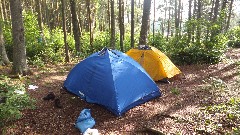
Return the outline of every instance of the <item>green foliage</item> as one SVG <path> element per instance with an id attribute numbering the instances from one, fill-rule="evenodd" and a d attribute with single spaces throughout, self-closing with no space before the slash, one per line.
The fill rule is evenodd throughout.
<path id="1" fill-rule="evenodd" d="M 221 131 L 223 132 L 223 128 L 231 129 L 228 133 L 235 134 L 239 133 L 239 127 L 238 127 L 240 120 L 240 106 L 239 108 L 240 102 L 240 98 L 230 98 L 228 102 L 220 104 L 214 105 L 210 105 L 203 108 L 199 114 L 195 115 L 197 116 L 195 119 L 197 124 L 198 122 L 199 126 L 199 127 L 203 127 L 204 129 L 210 133 L 218 133 L 215 131 Z M 224 132 L 227 133 L 225 130 Z M 197 117 L 200 116 L 202 117 Z"/>
<path id="2" fill-rule="evenodd" d="M 31 12 L 23 12 L 24 19 L 25 39 L 26 49 L 27 53 L 27 57 L 31 58 L 30 59 L 34 57 L 35 55 L 40 53 L 43 47 L 42 47 L 40 42 L 38 42 L 38 40 L 40 37 L 40 31 L 38 27 L 38 24 L 36 14 L 32 14 Z"/>
<path id="3" fill-rule="evenodd" d="M 236 26 L 238 27 L 235 27 L 232 29 L 228 31 L 227 35 L 229 39 L 228 44 L 228 46 L 233 47 L 238 47 L 239 49 L 240 45 L 240 26 Z"/>
<path id="4" fill-rule="evenodd" d="M 12 32 L 11 23 L 9 22 L 4 22 L 3 33 L 5 45 L 6 50 L 8 54 L 8 57 L 11 61 L 12 59 L 13 51 L 12 53 L 13 47 Z"/>
<path id="5" fill-rule="evenodd" d="M 93 47 L 91 51 L 90 42 L 90 33 L 88 32 L 83 33 L 82 38 L 81 36 L 82 46 L 82 55 L 83 57 L 87 57 L 88 56 L 94 52 L 101 50 L 104 47 L 110 47 L 110 34 L 107 32 L 97 31 L 99 32 L 94 33 L 94 36 Z"/>
<path id="6" fill-rule="evenodd" d="M 30 97 L 26 92 L 23 84 L 14 84 L 10 79 L 5 76 L 0 76 L 1 81 L 0 82 L 0 97 L 2 100 L 5 96 L 6 97 L 6 101 L 2 103 L 0 103 L 0 122 L 1 120 L 0 126 L 3 126 L 5 122 L 12 121 L 21 118 L 21 110 L 31 108 L 35 107 L 34 106 L 34 102 L 36 102 L 32 99 Z"/>
<path id="7" fill-rule="evenodd" d="M 148 38 L 149 42 L 149 45 L 151 45 L 159 49 L 164 52 L 167 52 L 169 48 L 168 45 L 166 38 L 161 34 L 160 33 L 156 33 L 154 37 L 151 35 L 149 35 L 149 40 Z"/>
<path id="8" fill-rule="evenodd" d="M 192 18 L 192 20 L 185 22 L 186 29 L 182 35 L 176 35 L 168 39 L 159 33 L 156 33 L 155 36 L 149 35 L 148 41 L 149 41 L 148 45 L 152 45 L 168 55 L 174 63 L 179 65 L 188 64 L 197 64 L 208 63 L 212 64 L 221 61 L 223 54 L 227 47 L 226 43 L 230 37 L 229 46 L 237 45 L 240 40 L 240 28 L 238 27 L 230 31 L 226 36 L 223 34 L 219 34 L 219 31 L 221 31 L 221 22 L 217 21 L 213 24 L 203 19 L 197 20 Z M 24 22 L 26 42 L 27 55 L 29 63 L 38 66 L 44 66 L 45 63 L 56 63 L 63 62 L 65 54 L 64 49 L 64 43 L 63 32 L 61 28 L 56 28 L 50 31 L 48 27 L 44 28 L 43 34 L 41 34 L 38 26 L 36 13 L 35 15 L 30 12 L 24 12 Z M 89 32 L 82 31 L 81 40 L 81 52 L 76 55 L 84 58 L 95 52 L 100 50 L 104 47 L 111 47 L 110 42 L 110 33 L 101 31 L 94 31 L 94 38 L 93 45 L 91 50 L 90 43 L 90 39 Z M 10 24 L 6 23 L 4 29 L 4 34 L 8 56 L 12 59 L 12 43 L 11 28 Z M 131 40 L 130 31 L 127 30 L 128 26 L 126 29 L 124 43 L 124 52 L 128 51 L 131 47 Z M 69 47 L 70 54 L 76 54 L 73 35 L 67 33 L 67 43 Z M 119 35 L 116 31 L 116 49 L 120 50 Z M 200 28 L 201 33 L 200 37 L 196 37 L 196 28 Z M 135 48 L 139 38 L 139 34 L 134 35 L 135 43 Z M 188 37 L 188 33 L 192 36 L 190 40 Z M 137 33 L 139 33 L 137 27 L 136 29 Z M 206 31 L 209 31 L 209 34 L 206 34 Z"/>
<path id="9" fill-rule="evenodd" d="M 187 43 L 187 37 L 188 36 L 184 35 L 180 37 L 175 37 L 171 38 L 169 45 L 170 47 L 168 48 L 173 48 L 168 51 L 172 60 L 177 64 L 197 64 L 208 63 L 212 64 L 217 63 L 221 60 L 225 50 L 226 50 L 226 43 L 227 39 L 224 35 L 220 34 L 216 36 L 215 36 L 212 41 L 201 41 L 200 43 L 194 42 Z"/>
<path id="10" fill-rule="evenodd" d="M 180 94 L 180 90 L 176 87 L 175 88 L 171 88 L 171 90 L 170 90 L 172 94 L 179 95 Z"/>
<path id="11" fill-rule="evenodd" d="M 218 78 L 211 77 L 205 80 L 203 80 L 204 84 L 205 84 L 202 88 L 202 89 L 212 93 L 213 94 L 221 94 L 217 92 L 223 92 L 229 90 L 229 89 L 226 83 L 222 80 Z"/>
<path id="12" fill-rule="evenodd" d="M 64 38 L 62 29 L 58 28 L 56 28 L 51 31 L 49 29 L 45 28 L 44 31 L 44 36 L 45 42 L 42 46 L 43 48 L 39 54 L 38 55 L 44 62 L 51 63 L 56 63 L 63 62 L 64 60 L 64 55 L 65 57 L 64 50 Z M 69 46 L 69 50 L 73 50 L 73 44 L 71 36 L 68 35 L 67 41 Z"/>

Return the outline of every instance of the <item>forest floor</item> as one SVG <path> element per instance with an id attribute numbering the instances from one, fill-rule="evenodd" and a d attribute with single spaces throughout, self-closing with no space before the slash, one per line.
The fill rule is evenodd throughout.
<path id="1" fill-rule="evenodd" d="M 31 97 L 36 99 L 36 109 L 32 110 L 24 110 L 22 118 L 12 123 L 7 124 L 3 129 L 5 134 L 34 135 L 32 134 L 47 135 L 75 135 L 80 134 L 79 130 L 73 126 L 81 111 L 86 108 L 91 109 L 91 114 L 97 123 L 93 128 L 98 130 L 101 135 L 112 134 L 152 134 L 155 130 L 165 134 L 220 134 L 230 132 L 232 131 L 234 127 L 240 127 L 239 123 L 228 123 L 224 122 L 221 115 L 206 113 L 206 107 L 226 103 L 233 97 L 240 97 L 240 49 L 235 48 L 227 51 L 225 59 L 221 63 L 210 65 L 206 64 L 202 65 L 178 66 L 182 73 L 182 74 L 170 80 L 171 84 L 166 84 L 158 82 L 157 83 L 162 93 L 162 96 L 143 104 L 129 110 L 122 117 L 117 117 L 99 105 L 88 103 L 73 95 L 59 92 L 68 73 L 75 64 L 55 65 L 49 65 L 42 68 L 31 67 L 32 71 L 34 71 L 34 75 L 30 76 L 29 75 L 28 84 L 39 86 L 34 90 L 27 90 Z M 53 100 L 47 101 L 41 99 L 46 96 L 49 92 L 54 92 L 56 96 L 60 98 L 61 104 L 64 108 L 55 108 Z M 219 120 L 214 120 L 217 116 Z"/>

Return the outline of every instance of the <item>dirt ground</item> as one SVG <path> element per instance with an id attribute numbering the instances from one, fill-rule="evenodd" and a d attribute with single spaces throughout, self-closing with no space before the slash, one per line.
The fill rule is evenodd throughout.
<path id="1" fill-rule="evenodd" d="M 42 69 L 32 68 L 35 74 L 31 76 L 28 83 L 40 87 L 35 90 L 28 90 L 28 92 L 32 97 L 36 99 L 36 109 L 23 111 L 23 117 L 10 125 L 10 124 L 4 129 L 6 134 L 25 135 L 76 135 L 80 134 L 79 130 L 74 127 L 74 124 L 81 111 L 86 108 L 91 109 L 91 114 L 97 123 L 94 127 L 101 135 L 112 134 L 154 134 L 147 131 L 144 129 L 151 128 L 166 134 L 197 134 L 196 132 L 197 124 L 195 124 L 193 115 L 200 111 L 200 108 L 207 104 L 213 104 L 227 101 L 227 97 L 222 96 L 220 97 L 215 96 L 208 92 L 201 89 L 204 84 L 203 80 L 205 80 L 211 77 L 218 78 L 231 86 L 239 77 L 238 65 L 233 63 L 240 60 L 240 49 L 231 49 L 226 54 L 226 58 L 222 63 L 211 65 L 201 65 L 179 66 L 179 68 L 182 72 L 182 74 L 170 80 L 171 84 L 166 84 L 158 82 L 157 83 L 160 89 L 162 96 L 143 104 L 129 110 L 122 117 L 117 117 L 99 105 L 88 103 L 73 95 L 66 93 L 60 93 L 60 90 L 67 75 L 71 69 L 76 64 L 58 65 L 50 65 Z M 42 99 L 49 92 L 54 92 L 60 100 L 63 108 L 56 108 L 53 101 L 46 101 Z"/>

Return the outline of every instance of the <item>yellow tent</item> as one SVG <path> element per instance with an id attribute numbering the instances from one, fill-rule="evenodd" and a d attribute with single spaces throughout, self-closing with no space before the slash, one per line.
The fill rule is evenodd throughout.
<path id="1" fill-rule="evenodd" d="M 135 60 L 142 65 L 142 66 L 152 78 L 155 81 L 162 80 L 160 79 L 166 78 L 170 78 L 176 75 L 181 73 L 181 72 L 171 61 L 166 55 L 156 48 L 151 46 L 150 47 L 146 46 L 143 47 L 145 48 L 134 49 L 130 49 L 126 54 L 133 58 Z"/>

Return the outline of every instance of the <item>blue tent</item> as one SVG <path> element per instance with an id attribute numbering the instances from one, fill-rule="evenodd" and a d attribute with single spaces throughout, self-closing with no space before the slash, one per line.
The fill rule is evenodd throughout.
<path id="1" fill-rule="evenodd" d="M 90 103 L 96 103 L 102 105 L 112 112 L 118 116 L 137 105 L 141 104 L 152 99 L 161 95 L 159 88 L 151 78 L 141 66 L 131 58 L 125 54 L 116 50 L 112 50 L 105 48 L 101 51 L 93 54 L 88 57 L 79 63 L 71 70 L 66 79 L 64 83 L 64 87 L 69 91 L 77 95 L 83 99 Z"/>

